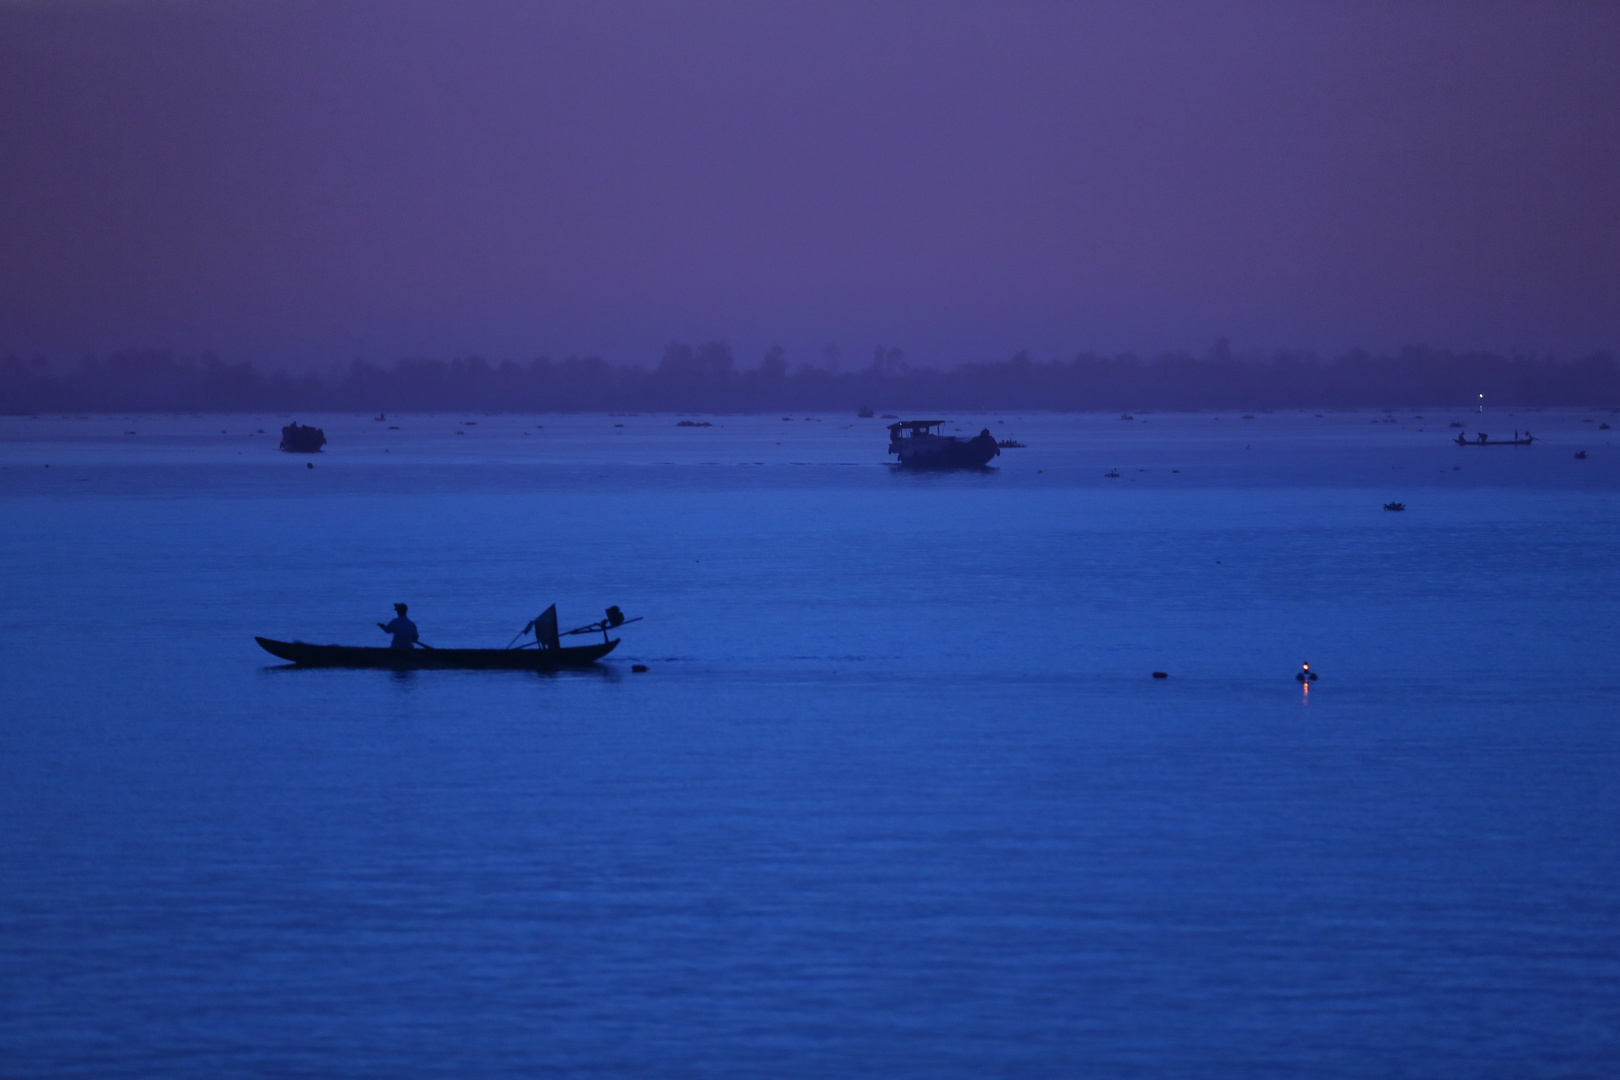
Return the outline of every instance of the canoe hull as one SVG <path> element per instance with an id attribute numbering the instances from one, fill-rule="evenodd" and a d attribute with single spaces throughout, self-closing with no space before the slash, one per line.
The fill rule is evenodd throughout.
<path id="1" fill-rule="evenodd" d="M 458 669 L 551 671 L 589 666 L 612 651 L 619 643 L 618 638 L 593 645 L 552 649 L 430 649 L 397 650 L 389 647 L 358 647 L 334 645 L 315 645 L 256 637 L 257 644 L 273 655 L 303 667 L 324 667 L 406 669 Z"/>

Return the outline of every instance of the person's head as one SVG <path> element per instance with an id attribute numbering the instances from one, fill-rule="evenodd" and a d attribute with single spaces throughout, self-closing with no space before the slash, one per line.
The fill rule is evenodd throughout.
<path id="1" fill-rule="evenodd" d="M 403 603 L 395 603 L 393 606 L 397 613 L 402 616 L 406 615 L 408 606 Z"/>

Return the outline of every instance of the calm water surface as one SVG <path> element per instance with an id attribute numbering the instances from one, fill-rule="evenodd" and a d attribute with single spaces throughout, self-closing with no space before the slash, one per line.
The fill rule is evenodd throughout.
<path id="1" fill-rule="evenodd" d="M 313 460 L 274 451 L 281 417 L 0 417 L 0 1075 L 106 1077 L 1598 1077 L 1620 1068 L 1620 630 L 1620 457 L 1590 412 L 1509 416 L 1326 414 L 963 417 L 1029 443 L 983 473 L 916 477 L 885 466 L 881 420 L 715 416 L 713 428 L 676 428 L 672 416 L 318 416 L 332 443 Z M 500 646 L 549 602 L 574 626 L 615 604 L 644 617 L 600 670 L 569 674 L 295 671 L 256 649 L 252 635 L 377 645 L 394 601 L 405 600 L 430 645 Z M 1528 426 L 1548 442 L 1528 449 L 1449 447 L 1452 418 L 1497 435 Z M 1323 674 L 1307 693 L 1291 676 L 1304 659 Z"/>

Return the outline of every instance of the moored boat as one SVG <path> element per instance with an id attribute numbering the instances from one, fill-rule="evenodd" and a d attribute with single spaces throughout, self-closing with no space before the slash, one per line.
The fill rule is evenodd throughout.
<path id="1" fill-rule="evenodd" d="M 946 421 L 903 421 L 888 425 L 891 436 L 888 452 L 898 456 L 901 467 L 920 469 L 948 469 L 981 468 L 1001 452 L 997 442 L 987 429 L 971 439 L 943 435 L 938 431 Z"/>

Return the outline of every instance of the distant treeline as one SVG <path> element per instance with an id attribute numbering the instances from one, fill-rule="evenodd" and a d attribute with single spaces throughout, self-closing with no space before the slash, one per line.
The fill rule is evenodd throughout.
<path id="1" fill-rule="evenodd" d="M 1235 357 L 1222 341 L 1205 355 L 1167 354 L 1155 357 L 1079 355 L 1070 360 L 1042 362 L 1022 352 L 1004 361 L 962 364 L 949 370 L 907 365 L 899 349 L 877 348 L 869 364 L 847 372 L 813 365 L 790 366 L 782 349 L 773 349 L 755 366 L 740 368 L 727 344 L 670 344 L 653 369 L 613 364 L 597 357 L 491 362 L 476 356 L 447 361 L 413 358 L 382 366 L 358 361 L 324 375 L 267 372 L 212 356 L 184 357 L 157 351 L 131 351 L 59 365 L 12 356 L 0 361 L 0 413 L 99 412 L 479 411 L 484 412 L 676 411 L 692 412 L 852 411 L 860 408 L 926 410 L 1187 410 L 1302 407 L 1359 408 L 1466 406 L 1483 393 L 1495 405 L 1620 407 L 1620 369 L 1607 351 L 1568 361 L 1409 347 L 1392 356 L 1353 351 L 1330 361 L 1287 353 L 1264 359 Z"/>

